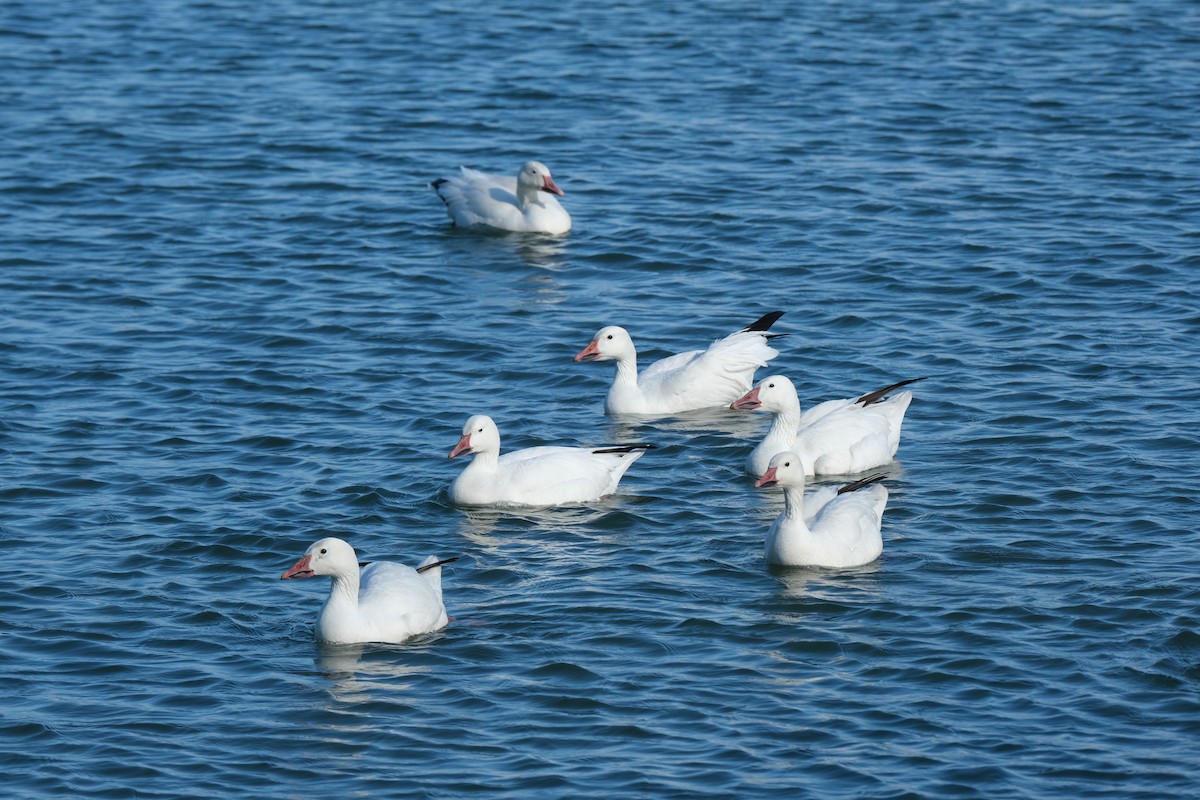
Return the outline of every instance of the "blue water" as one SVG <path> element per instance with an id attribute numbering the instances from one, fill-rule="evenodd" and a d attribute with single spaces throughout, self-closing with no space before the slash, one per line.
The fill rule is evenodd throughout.
<path id="1" fill-rule="evenodd" d="M 1198 514 L 1200 367 L 1200 6 L 1184 0 L 1076 3 L 544 3 L 204 2 L 92 4 L 11 0 L 0 7 L 0 672 L 0 773 L 5 797 L 965 798 L 1193 797 L 1200 789 L 1200 538 Z M 794 378 L 806 405 L 922 375 L 891 474 L 883 559 L 854 571 L 768 569 L 761 543 L 781 498 L 753 487 L 740 465 L 768 422 L 759 415 L 717 411 L 650 423 L 602 416 L 611 366 L 570 362 L 601 324 L 626 325 L 647 359 L 701 345 L 777 307 L 785 311 L 774 370 Z M 492 414 L 508 447 L 654 441 L 611 499 L 587 508 L 531 513 L 466 513 L 447 504 L 444 490 L 463 465 L 445 458 L 470 413 Z M 321 649 L 311 635 L 326 584 L 277 580 L 315 538 L 343 535 L 369 560 L 460 556 L 443 574 L 451 626 L 406 645 Z M 528 157 L 550 165 L 576 227 L 561 240 L 454 231 L 427 182 L 462 165 L 509 173 Z"/>

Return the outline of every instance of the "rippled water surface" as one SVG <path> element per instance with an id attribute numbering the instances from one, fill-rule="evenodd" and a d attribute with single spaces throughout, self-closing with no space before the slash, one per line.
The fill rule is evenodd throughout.
<path id="1" fill-rule="evenodd" d="M 5 681 L 0 762 L 7 797 L 872 797 L 1193 797 L 1200 786 L 1200 536 L 1197 531 L 1200 292 L 1200 10 L 1193 2 L 624 4 L 230 2 L 84 4 L 14 0 L 0 7 L 0 538 L 0 664 Z M 782 502 L 740 472 L 767 419 L 722 410 L 649 423 L 602 416 L 611 367 L 570 361 L 604 323 L 629 327 L 645 360 L 701 344 L 781 308 L 778 371 L 794 378 L 806 405 L 922 375 L 891 473 L 883 559 L 852 571 L 768 569 L 761 540 Z M 428 553 L 461 558 L 443 573 L 451 626 L 405 645 L 321 649 L 311 629 L 328 584 L 277 580 L 315 538 L 343 535 L 367 558 L 417 562 Z M 656 442 L 611 498 L 587 508 L 525 513 L 461 512 L 444 492 L 463 464 L 445 458 L 470 413 L 492 414 L 506 446 Z M 463 164 L 508 173 L 530 156 L 549 163 L 577 225 L 563 239 L 455 231 L 427 182 Z"/>

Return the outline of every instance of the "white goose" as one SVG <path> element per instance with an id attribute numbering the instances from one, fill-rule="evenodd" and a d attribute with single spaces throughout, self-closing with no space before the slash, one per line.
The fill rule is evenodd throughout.
<path id="1" fill-rule="evenodd" d="M 521 168 L 516 177 L 488 174 L 460 166 L 460 175 L 435 179 L 430 185 L 444 202 L 450 217 L 457 226 L 464 228 L 478 226 L 507 231 L 564 234 L 571 229 L 571 217 L 552 195 L 564 196 L 564 192 L 554 183 L 549 169 L 539 161 L 528 161 Z"/>
<path id="2" fill-rule="evenodd" d="M 654 362 L 639 375 L 636 350 L 628 332 L 620 326 L 609 326 L 601 329 L 583 351 L 574 357 L 575 362 L 616 360 L 616 376 L 605 401 L 605 411 L 609 414 L 667 415 L 693 410 L 725 406 L 748 390 L 752 384 L 755 370 L 779 354 L 767 341 L 781 334 L 768 334 L 769 329 L 783 312 L 775 311 L 765 315 L 747 327 L 714 342 L 706 349 L 684 352 Z"/>
<path id="3" fill-rule="evenodd" d="M 451 459 L 468 452 L 474 455 L 473 459 L 448 488 L 452 503 L 469 506 L 544 507 L 592 502 L 615 492 L 622 477 L 632 464 L 654 445 L 645 444 L 596 448 L 564 446 L 538 446 L 500 454 L 500 436 L 496 423 L 487 415 L 474 415 L 467 420 L 460 440 L 447 457 Z"/>
<path id="4" fill-rule="evenodd" d="M 784 489 L 785 509 L 774 521 L 765 539 L 765 556 L 768 563 L 787 566 L 851 567 L 867 564 L 880 556 L 883 546 L 881 523 L 888 496 L 887 488 L 878 483 L 886 475 L 875 475 L 836 489 L 829 487 L 820 489 L 805 497 L 805 471 L 798 455 L 793 452 L 781 452 L 772 457 L 768 468 L 754 485 L 758 487 L 778 484 Z"/>
<path id="5" fill-rule="evenodd" d="M 315 631 L 318 639 L 327 643 L 343 644 L 377 642 L 400 643 L 416 635 L 441 629 L 447 625 L 449 620 L 442 600 L 441 565 L 458 559 L 439 560 L 436 556 L 428 556 L 417 569 L 391 562 L 372 562 L 361 566 L 353 547 L 341 538 L 329 537 L 313 543 L 296 563 L 281 576 L 281 580 L 312 578 L 328 574 L 332 579 L 330 593 L 318 617 Z"/>
<path id="6" fill-rule="evenodd" d="M 765 439 L 749 454 L 745 467 L 750 474 L 762 475 L 774 454 L 789 450 L 797 453 L 807 476 L 857 473 L 886 464 L 893 459 L 898 448 L 903 420 L 912 398 L 910 390 L 888 397 L 893 390 L 925 378 L 909 379 L 856 398 L 825 401 L 803 413 L 794 384 L 785 376 L 773 375 L 765 378 L 752 390 L 730 405 L 737 410 L 766 410 L 774 417 Z"/>

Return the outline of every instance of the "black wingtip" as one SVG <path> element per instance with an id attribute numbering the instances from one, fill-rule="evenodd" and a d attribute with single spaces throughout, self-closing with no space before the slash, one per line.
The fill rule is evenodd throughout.
<path id="1" fill-rule="evenodd" d="M 840 487 L 837 492 L 838 495 L 853 492 L 864 487 L 883 480 L 888 477 L 886 474 L 881 473 L 858 480 Z"/>
<path id="2" fill-rule="evenodd" d="M 643 443 L 644 444 L 624 445 L 592 450 L 592 454 L 612 454 L 621 453 L 621 454 L 633 452 L 639 450 L 645 450 L 656 449 L 657 445 L 653 444 Z"/>
<path id="3" fill-rule="evenodd" d="M 904 380 L 878 390 L 871 392 L 860 397 L 855 402 L 864 406 L 868 406 L 885 398 L 888 394 L 897 389 L 919 381 L 925 380 L 929 376 L 922 377 Z"/>
<path id="4" fill-rule="evenodd" d="M 443 559 L 430 564 L 424 565 L 416 569 L 416 573 L 422 573 L 433 568 L 458 561 L 460 557 L 451 557 L 453 558 Z"/>
<path id="5" fill-rule="evenodd" d="M 429 183 L 429 185 L 437 194 L 439 198 L 448 209 L 450 205 L 449 199 L 440 192 L 441 187 L 449 181 L 445 178 L 439 178 Z"/>
<path id="6" fill-rule="evenodd" d="M 784 313 L 783 311 L 773 311 L 764 315 L 748 326 L 742 329 L 745 332 L 763 332 L 768 331 L 771 327 Z"/>

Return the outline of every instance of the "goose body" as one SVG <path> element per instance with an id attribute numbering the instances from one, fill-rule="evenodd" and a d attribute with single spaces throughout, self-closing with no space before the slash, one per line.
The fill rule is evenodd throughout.
<path id="1" fill-rule="evenodd" d="M 694 410 L 726 406 L 751 388 L 755 371 L 780 354 L 768 342 L 777 335 L 767 333 L 770 327 L 784 312 L 770 312 L 747 327 L 715 341 L 706 349 L 684 352 L 656 361 L 639 374 L 636 349 L 628 332 L 620 326 L 608 326 L 601 329 L 583 351 L 575 356 L 575 362 L 611 360 L 616 361 L 616 374 L 605 401 L 605 413 L 662 416 Z"/>
<path id="2" fill-rule="evenodd" d="M 438 630 L 446 626 L 449 620 L 442 599 L 441 566 L 444 562 L 431 555 L 416 569 L 392 562 L 372 562 L 361 568 L 353 547 L 341 538 L 329 537 L 313 543 L 296 563 L 281 576 L 281 580 L 312 578 L 327 575 L 332 578 L 330 593 L 318 616 L 315 631 L 318 640 L 336 644 L 380 642 L 398 643 L 420 634 Z"/>
<path id="3" fill-rule="evenodd" d="M 795 385 L 785 376 L 773 375 L 762 379 L 754 389 L 732 403 L 731 407 L 740 410 L 765 410 L 774 416 L 766 437 L 747 457 L 746 468 L 751 475 L 761 475 L 767 468 L 772 457 L 779 452 L 792 451 L 799 457 L 807 476 L 857 473 L 889 463 L 897 453 L 904 416 L 912 400 L 911 390 L 888 396 L 891 391 L 924 378 L 910 379 L 855 398 L 825 401 L 802 413 Z"/>
<path id="4" fill-rule="evenodd" d="M 767 563 L 786 566 L 854 567 L 870 563 L 882 554 L 881 524 L 888 497 L 887 488 L 876 482 L 886 476 L 878 475 L 835 489 L 825 487 L 805 497 L 805 472 L 798 455 L 792 451 L 775 455 L 755 486 L 779 485 L 784 489 L 785 508 L 774 521 L 766 536 L 764 549 Z"/>
<path id="5" fill-rule="evenodd" d="M 492 175 L 461 166 L 459 175 L 437 179 L 430 184 L 444 203 L 448 214 L 456 225 L 463 228 L 482 227 L 505 231 L 563 234 L 571 229 L 571 217 L 554 196 L 565 194 L 555 183 L 548 168 L 539 161 L 527 161 L 516 176 Z"/>
<path id="6" fill-rule="evenodd" d="M 453 503 L 466 506 L 545 507 L 592 502 L 615 492 L 623 475 L 652 445 L 617 446 L 594 448 L 566 446 L 538 446 L 500 454 L 500 438 L 497 426 L 489 416 L 475 415 L 468 419 L 459 442 L 449 454 L 450 459 L 469 452 L 474 458 L 450 485 L 449 496 Z"/>

